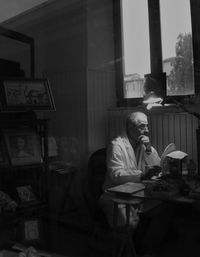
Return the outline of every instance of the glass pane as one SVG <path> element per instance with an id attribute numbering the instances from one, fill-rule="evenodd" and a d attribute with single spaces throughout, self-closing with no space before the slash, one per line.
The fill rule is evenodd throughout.
<path id="1" fill-rule="evenodd" d="M 191 21 L 190 4 L 190 0 L 160 0 L 161 22 L 162 41 L 163 59 L 163 71 L 166 72 L 167 78 L 167 95 L 191 95 L 195 93 L 194 88 L 194 78 L 193 59 L 192 36 Z"/>
<path id="2" fill-rule="evenodd" d="M 124 98 L 134 98 L 143 97 L 144 74 L 150 73 L 150 58 L 149 35 L 148 10 L 147 0 L 121 0 L 122 34 L 123 65 L 124 79 Z"/>

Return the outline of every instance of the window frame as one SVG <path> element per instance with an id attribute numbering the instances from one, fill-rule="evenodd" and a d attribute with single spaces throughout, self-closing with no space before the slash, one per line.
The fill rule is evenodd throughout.
<path id="1" fill-rule="evenodd" d="M 166 99 L 170 97 L 175 99 L 178 101 L 184 102 L 186 96 L 166 96 L 166 83 L 163 84 L 163 77 L 166 75 L 163 71 L 162 46 L 161 30 L 160 9 L 160 0 L 148 0 L 149 30 L 150 54 L 150 76 L 154 77 L 160 81 L 157 82 L 161 82 L 163 92 Z M 137 106 L 142 104 L 142 98 L 124 98 L 123 85 L 123 62 L 122 41 L 121 18 L 121 7 L 120 0 L 113 0 L 113 9 L 114 43 L 115 64 L 116 78 L 116 85 L 117 107 L 126 107 Z M 198 84 L 200 84 L 200 35 L 200 18 L 198 17 L 198 13 L 200 10 L 200 1 L 196 0 L 190 0 L 191 12 L 192 36 L 193 40 L 194 70 L 194 77 L 195 95 L 200 94 L 200 88 L 198 88 Z"/>

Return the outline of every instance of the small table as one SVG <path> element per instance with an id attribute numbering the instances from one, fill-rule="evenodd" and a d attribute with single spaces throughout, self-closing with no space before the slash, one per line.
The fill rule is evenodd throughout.
<path id="1" fill-rule="evenodd" d="M 139 199 L 128 199 L 120 197 L 118 197 L 112 194 L 108 193 L 107 193 L 111 201 L 113 201 L 114 205 L 113 214 L 113 222 L 114 240 L 113 257 L 123 257 L 127 256 L 128 257 L 130 256 L 135 257 L 137 256 L 132 238 L 132 229 L 130 225 L 130 206 L 133 205 L 136 207 L 141 204 L 142 201 Z M 117 225 L 118 221 L 118 205 L 120 204 L 124 204 L 126 209 L 126 223 L 124 227 L 120 227 L 120 229 Z M 120 242 L 117 241 L 118 237 L 119 233 L 121 237 Z M 119 242 L 120 244 L 119 251 L 117 251 L 117 247 L 119 246 Z"/>
<path id="2" fill-rule="evenodd" d="M 132 237 L 130 233 L 130 228 L 129 224 L 130 218 L 130 206 L 135 204 L 136 208 L 145 200 L 154 200 L 172 202 L 170 203 L 192 204 L 199 203 L 200 199 L 195 199 L 189 196 L 184 196 L 179 193 L 178 190 L 171 192 L 162 194 L 162 192 L 155 194 L 145 189 L 134 193 L 130 196 L 126 197 L 119 196 L 116 194 L 110 193 L 106 193 L 114 203 L 113 216 L 113 224 L 114 230 L 117 234 L 117 227 L 118 209 L 118 205 L 123 203 L 126 207 L 126 220 L 125 231 L 127 235 L 127 242 L 129 250 L 129 255 L 131 252 L 133 257 L 137 256 L 132 239 Z M 119 255 L 117 256 L 124 256 L 123 254 Z M 116 253 L 114 250 L 114 257 Z"/>

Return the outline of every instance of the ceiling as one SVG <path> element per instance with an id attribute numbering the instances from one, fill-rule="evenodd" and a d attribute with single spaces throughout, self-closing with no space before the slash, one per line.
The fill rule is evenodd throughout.
<path id="1" fill-rule="evenodd" d="M 6 21 L 7 20 L 17 15 L 43 3 L 49 1 L 47 0 L 0 0 L 0 22 Z"/>

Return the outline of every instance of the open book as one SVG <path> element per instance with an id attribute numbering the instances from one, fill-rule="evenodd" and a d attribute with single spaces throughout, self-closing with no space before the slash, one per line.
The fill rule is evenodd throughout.
<path id="1" fill-rule="evenodd" d="M 184 158 L 189 155 L 184 152 L 179 150 L 176 150 L 176 145 L 174 143 L 170 143 L 165 149 L 162 155 L 161 156 L 161 163 L 160 161 L 161 170 L 164 171 L 165 169 L 165 164 L 167 156 L 169 158 L 180 160 L 184 159 Z"/>

